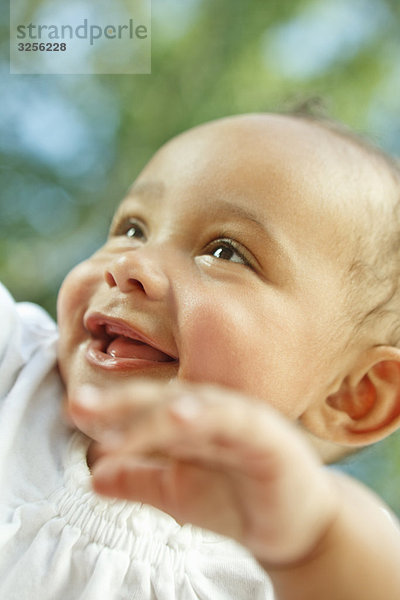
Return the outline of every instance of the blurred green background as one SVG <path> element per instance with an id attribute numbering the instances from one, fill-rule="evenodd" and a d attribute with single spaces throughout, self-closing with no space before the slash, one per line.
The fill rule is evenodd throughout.
<path id="1" fill-rule="evenodd" d="M 163 142 L 185 129 L 205 121 L 233 113 L 287 109 L 311 97 L 322 97 L 330 114 L 394 154 L 400 155 L 400 0 L 152 0 L 152 75 L 64 76 L 9 75 L 8 48 L 8 14 L 2 14 L 0 145 L 0 278 L 18 300 L 29 300 L 41 304 L 54 316 L 57 289 L 68 270 L 98 247 L 104 239 L 113 210 L 140 169 Z M 377 490 L 400 516 L 400 436 L 396 436 L 348 461 L 345 468 Z M 33 11 L 42 2 L 30 1 Z"/>

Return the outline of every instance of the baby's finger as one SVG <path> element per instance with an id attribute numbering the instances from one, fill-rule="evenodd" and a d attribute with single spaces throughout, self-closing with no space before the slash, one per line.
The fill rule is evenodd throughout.
<path id="1" fill-rule="evenodd" d="M 234 501 L 229 480 L 223 473 L 187 462 L 178 461 L 165 457 L 155 457 L 125 456 L 105 457 L 96 464 L 93 471 L 93 486 L 97 492 L 106 495 L 150 504 L 171 515 L 182 524 L 188 522 L 239 539 L 242 531 L 241 518 Z"/>
<path id="2" fill-rule="evenodd" d="M 252 463 L 252 469 L 265 468 L 265 459 L 272 455 L 275 460 L 285 460 L 281 448 L 286 448 L 285 455 L 291 447 L 296 454 L 296 445 L 304 453 L 304 440 L 294 426 L 288 423 L 278 413 L 261 403 L 245 398 L 228 390 L 207 386 L 180 385 L 170 387 L 162 401 L 147 404 L 148 410 L 142 412 L 139 419 L 134 419 L 119 431 L 120 452 L 141 454 L 159 452 L 178 458 L 189 460 L 207 460 L 210 464 L 241 467 Z M 160 398 L 160 391 L 155 387 L 152 391 Z"/>
<path id="3" fill-rule="evenodd" d="M 105 438 L 110 439 L 130 427 L 133 422 L 140 420 L 141 416 L 160 400 L 154 393 L 153 386 L 145 381 L 137 382 L 134 387 L 130 385 L 119 385 L 112 389 L 100 390 L 92 386 L 83 386 L 68 397 L 68 414 L 77 427 L 94 439 L 105 442 Z"/>

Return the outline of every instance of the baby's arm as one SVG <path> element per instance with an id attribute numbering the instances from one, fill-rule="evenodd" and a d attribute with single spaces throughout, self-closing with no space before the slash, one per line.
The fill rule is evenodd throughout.
<path id="1" fill-rule="evenodd" d="M 264 565 L 273 581 L 278 600 L 313 600 L 318 598 L 326 600 L 393 600 L 400 597 L 400 529 L 394 518 L 384 506 L 381 501 L 365 488 L 349 478 L 335 474 L 331 474 L 338 496 L 339 503 L 336 518 L 324 533 L 316 547 L 296 565 L 278 568 Z"/>
<path id="2" fill-rule="evenodd" d="M 77 425 L 103 444 L 98 449 L 99 458 L 93 468 L 94 487 L 100 493 L 149 503 L 172 515 L 181 523 L 190 522 L 233 538 L 248 548 L 272 578 L 279 600 L 360 600 L 398 600 L 400 596 L 400 531 L 372 494 L 351 480 L 325 469 L 297 429 L 269 407 L 230 391 L 214 387 L 143 383 L 121 387 L 111 393 L 94 394 L 92 390 L 82 390 L 79 399 L 71 399 L 71 414 Z"/>

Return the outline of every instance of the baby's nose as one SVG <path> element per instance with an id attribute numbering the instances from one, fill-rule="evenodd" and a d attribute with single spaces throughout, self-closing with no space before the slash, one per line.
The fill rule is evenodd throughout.
<path id="1" fill-rule="evenodd" d="M 130 251 L 114 259 L 109 266 L 104 275 L 106 282 L 110 288 L 118 287 L 121 292 L 126 294 L 136 291 L 145 294 L 150 300 L 162 300 L 167 294 L 169 287 L 169 280 L 158 261 L 153 256 L 152 258 L 143 256 L 137 251 Z"/>

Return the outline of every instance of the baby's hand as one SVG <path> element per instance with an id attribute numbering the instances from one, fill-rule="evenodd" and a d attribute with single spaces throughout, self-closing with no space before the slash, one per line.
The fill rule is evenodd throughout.
<path id="1" fill-rule="evenodd" d="M 76 398 L 70 398 L 70 413 L 77 426 L 99 442 L 99 457 L 93 467 L 93 487 L 100 494 L 148 503 L 170 514 L 180 523 L 189 522 L 235 539 L 247 547 L 262 564 L 279 565 L 301 561 L 313 550 L 335 519 L 338 503 L 335 486 L 299 430 L 267 405 L 231 391 L 215 387 L 180 383 L 164 384 L 141 382 L 124 386 L 105 392 L 83 388 Z"/>

